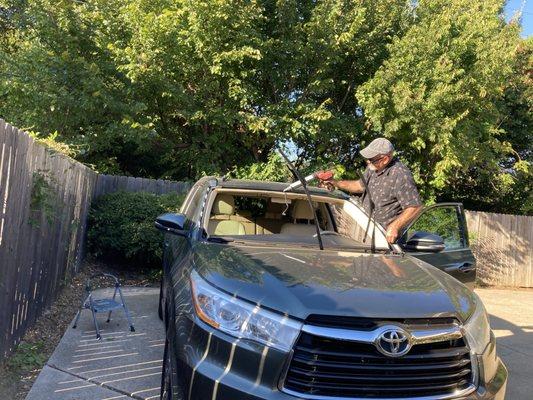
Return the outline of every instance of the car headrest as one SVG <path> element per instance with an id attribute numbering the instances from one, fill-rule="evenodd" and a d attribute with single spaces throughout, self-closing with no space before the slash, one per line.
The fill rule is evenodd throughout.
<path id="1" fill-rule="evenodd" d="M 266 212 L 269 213 L 281 213 L 286 207 L 286 205 L 287 204 L 270 201 L 267 203 Z"/>
<path id="2" fill-rule="evenodd" d="M 233 215 L 235 207 L 234 197 L 229 194 L 218 194 L 214 202 L 211 214 L 216 215 Z"/>
<path id="3" fill-rule="evenodd" d="M 309 205 L 308 201 L 302 200 L 296 200 L 294 203 L 292 210 L 292 214 L 291 214 L 294 219 L 300 219 L 313 220 L 314 218 L 314 214 Z M 316 209 L 316 204 L 313 204 L 313 208 Z"/>

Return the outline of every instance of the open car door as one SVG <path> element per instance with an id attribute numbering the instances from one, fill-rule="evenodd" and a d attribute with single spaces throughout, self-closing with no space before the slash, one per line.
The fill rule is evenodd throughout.
<path id="1" fill-rule="evenodd" d="M 462 203 L 440 203 L 425 208 L 422 212 L 409 226 L 398 242 L 405 252 L 438 268 L 448 273 L 469 287 L 473 288 L 476 277 L 476 261 L 469 246 L 468 232 Z"/>

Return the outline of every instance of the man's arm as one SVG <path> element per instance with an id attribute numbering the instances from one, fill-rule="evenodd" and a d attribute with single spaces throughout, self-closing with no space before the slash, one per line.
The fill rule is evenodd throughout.
<path id="1" fill-rule="evenodd" d="M 402 213 L 387 227 L 386 236 L 387 241 L 391 244 L 395 243 L 403 229 L 406 226 L 416 217 L 421 210 L 422 210 L 423 206 L 419 205 L 417 206 L 412 206 L 404 209 Z"/>
<path id="2" fill-rule="evenodd" d="M 356 194 L 361 193 L 363 193 L 364 189 L 364 188 L 360 180 L 328 180 L 330 181 L 325 181 L 326 184 L 330 184 L 336 188 L 347 192 Z"/>

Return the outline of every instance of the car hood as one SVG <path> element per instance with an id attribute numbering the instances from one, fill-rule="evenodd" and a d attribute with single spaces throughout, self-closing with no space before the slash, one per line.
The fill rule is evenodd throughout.
<path id="1" fill-rule="evenodd" d="M 194 251 L 194 263 L 196 271 L 213 285 L 226 292 L 261 306 L 304 320 L 312 314 L 375 318 L 412 318 L 455 317 L 462 321 L 466 320 L 475 306 L 474 294 L 465 286 L 447 274 L 413 257 L 404 255 L 389 255 L 327 250 L 322 251 L 311 248 L 294 248 L 249 246 L 231 244 L 200 243 Z"/>

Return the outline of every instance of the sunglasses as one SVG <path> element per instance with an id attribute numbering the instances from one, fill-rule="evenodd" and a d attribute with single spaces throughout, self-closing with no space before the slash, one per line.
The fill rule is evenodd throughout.
<path id="1" fill-rule="evenodd" d="M 387 156 L 383 155 L 382 156 L 378 156 L 371 159 L 366 159 L 366 162 L 369 163 L 374 164 L 374 165 L 381 160 Z"/>

